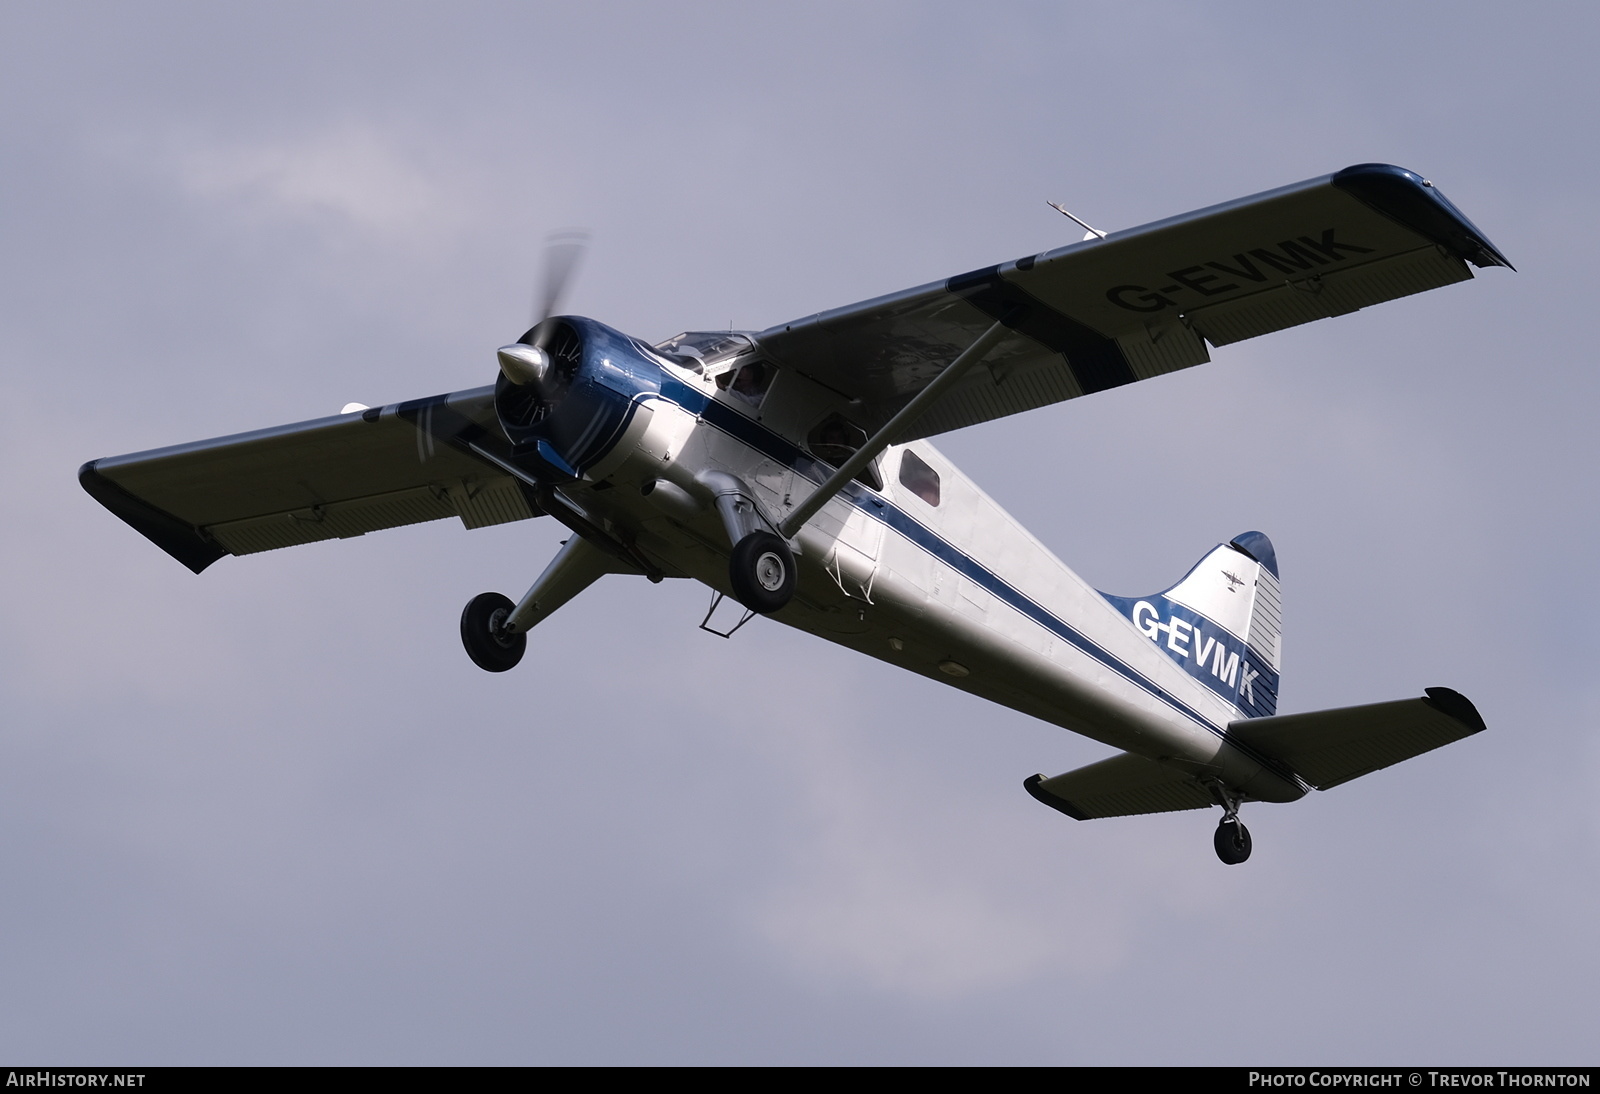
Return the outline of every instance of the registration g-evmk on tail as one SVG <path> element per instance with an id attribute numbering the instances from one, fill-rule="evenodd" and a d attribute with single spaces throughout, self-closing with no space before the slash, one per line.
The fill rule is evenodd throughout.
<path id="1" fill-rule="evenodd" d="M 652 345 L 588 318 L 552 314 L 574 252 L 558 245 L 537 323 L 500 351 L 493 385 L 213 440 L 91 461 L 79 471 L 84 488 L 112 512 L 197 574 L 218 559 L 456 516 L 468 529 L 548 515 L 573 533 L 518 602 L 487 592 L 468 603 L 460 623 L 467 654 L 489 672 L 515 667 L 533 627 L 606 574 L 698 579 L 714 594 L 704 626 L 726 634 L 759 614 L 1116 747 L 1116 757 L 1024 785 L 1037 800 L 1077 820 L 1220 806 L 1214 845 L 1224 863 L 1244 862 L 1252 844 L 1238 812 L 1245 801 L 1291 802 L 1485 729 L 1473 704 L 1452 689 L 1429 686 L 1422 697 L 1309 713 L 1278 715 L 1281 598 L 1278 559 L 1267 535 L 1250 530 L 1211 550 L 1174 586 L 1141 598 L 1104 595 L 1085 583 L 930 444 L 927 437 L 1206 363 L 1212 348 L 1461 281 L 1508 260 L 1426 179 L 1395 166 L 1368 164 L 1126 231 L 1087 234 L 1081 242 L 754 332 L 688 332 Z"/>

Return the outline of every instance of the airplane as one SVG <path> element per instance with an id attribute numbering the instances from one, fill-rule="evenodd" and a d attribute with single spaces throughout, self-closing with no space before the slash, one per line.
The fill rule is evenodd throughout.
<path id="1" fill-rule="evenodd" d="M 1390 164 L 1366 164 L 1121 232 L 1089 231 L 1079 242 L 760 330 L 690 331 L 651 345 L 587 317 L 555 314 L 579 244 L 557 243 L 534 326 L 498 353 L 494 384 L 375 408 L 353 403 L 337 416 L 85 463 L 79 481 L 95 500 L 197 574 L 219 559 L 456 516 L 469 529 L 548 515 L 572 533 L 520 600 L 489 591 L 466 604 L 459 626 L 467 656 L 490 673 L 514 668 L 534 627 L 606 574 L 698 579 L 713 592 L 703 629 L 728 637 L 758 614 L 1115 747 L 1118 755 L 1066 773 L 1023 781 L 1032 797 L 1075 820 L 1221 807 L 1213 847 L 1224 864 L 1244 863 L 1253 845 L 1239 812 L 1245 802 L 1292 802 L 1486 729 L 1473 703 L 1448 687 L 1385 703 L 1278 715 L 1282 600 L 1276 551 L 1266 534 L 1250 530 L 1211 550 L 1172 587 L 1140 598 L 1102 594 L 1075 574 L 930 444 L 928 437 L 1204 364 L 1213 348 L 1472 278 L 1476 268 L 1512 265 L 1428 179 Z"/>

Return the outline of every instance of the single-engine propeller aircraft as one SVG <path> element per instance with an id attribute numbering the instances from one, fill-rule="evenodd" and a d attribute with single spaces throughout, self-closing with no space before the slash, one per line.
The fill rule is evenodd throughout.
<path id="1" fill-rule="evenodd" d="M 487 592 L 468 602 L 459 625 L 468 656 L 488 672 L 514 668 L 533 627 L 607 573 L 698 579 L 714 591 L 705 629 L 728 635 L 757 613 L 1114 746 L 1119 755 L 1061 775 L 1024 780 L 1035 799 L 1077 820 L 1221 806 L 1214 847 L 1225 864 L 1245 861 L 1252 841 L 1238 814 L 1244 801 L 1291 802 L 1485 729 L 1475 706 L 1450 688 L 1374 705 L 1279 716 L 1280 591 L 1278 558 L 1266 534 L 1248 531 L 1211 550 L 1170 589 L 1137 598 L 1100 594 L 1072 572 L 933 447 L 927 437 L 1208 362 L 1210 348 L 1472 278 L 1471 269 L 1511 264 L 1428 180 L 1394 165 L 1367 164 L 1123 232 L 1091 232 L 1080 242 L 758 331 L 686 332 L 651 346 L 591 319 L 554 313 L 576 253 L 570 241 L 554 250 L 536 325 L 500 351 L 493 385 L 223 438 L 89 462 L 79 472 L 85 490 L 112 512 L 197 574 L 217 559 L 455 516 L 469 529 L 549 515 L 574 533 L 519 601 Z"/>

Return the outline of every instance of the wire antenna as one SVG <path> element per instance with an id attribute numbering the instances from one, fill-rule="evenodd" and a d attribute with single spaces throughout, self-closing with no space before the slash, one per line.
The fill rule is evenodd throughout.
<path id="1" fill-rule="evenodd" d="M 1080 218 L 1073 214 L 1060 204 L 1052 201 L 1047 201 L 1048 205 L 1064 215 L 1084 229 L 1087 233 L 1084 238 L 1086 240 L 1091 238 L 1104 239 L 1108 233 L 1096 229 Z"/>

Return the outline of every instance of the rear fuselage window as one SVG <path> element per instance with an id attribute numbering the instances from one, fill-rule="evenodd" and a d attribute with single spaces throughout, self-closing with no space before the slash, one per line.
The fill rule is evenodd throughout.
<path id="1" fill-rule="evenodd" d="M 908 450 L 902 453 L 899 471 L 899 480 L 902 486 L 931 506 L 938 506 L 940 502 L 940 478 L 937 472 L 913 452 Z"/>

